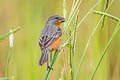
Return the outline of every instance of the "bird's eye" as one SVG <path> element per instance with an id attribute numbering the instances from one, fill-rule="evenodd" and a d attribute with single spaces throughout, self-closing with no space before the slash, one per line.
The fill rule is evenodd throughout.
<path id="1" fill-rule="evenodd" d="M 55 17 L 55 19 L 59 19 L 59 17 Z"/>

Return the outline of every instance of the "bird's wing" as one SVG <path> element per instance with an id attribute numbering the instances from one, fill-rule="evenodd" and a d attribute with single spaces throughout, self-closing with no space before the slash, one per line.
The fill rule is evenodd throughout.
<path id="1" fill-rule="evenodd" d="M 54 25 L 47 25 L 47 27 L 43 29 L 43 30 L 40 36 L 39 45 L 41 49 L 48 47 L 48 46 L 59 38 L 62 34 L 62 32 L 60 28 Z"/>

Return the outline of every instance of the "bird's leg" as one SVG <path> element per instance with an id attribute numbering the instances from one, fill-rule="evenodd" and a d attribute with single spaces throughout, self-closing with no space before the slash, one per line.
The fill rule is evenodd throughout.
<path id="1" fill-rule="evenodd" d="M 47 70 L 50 69 L 54 70 L 53 69 L 49 64 L 49 61 L 47 61 Z"/>
<path id="2" fill-rule="evenodd" d="M 50 63 L 52 60 L 52 51 L 50 54 Z"/>
<path id="3" fill-rule="evenodd" d="M 49 64 L 49 59 L 47 62 L 47 71 L 49 69 L 53 69 Z M 50 63 L 52 60 L 52 51 L 50 54 Z"/>

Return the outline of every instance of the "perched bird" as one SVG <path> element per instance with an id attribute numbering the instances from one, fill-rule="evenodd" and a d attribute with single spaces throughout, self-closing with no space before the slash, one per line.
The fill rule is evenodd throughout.
<path id="1" fill-rule="evenodd" d="M 65 18 L 61 16 L 57 15 L 53 15 L 55 16 L 51 16 L 46 23 L 46 24 L 40 35 L 39 44 L 41 51 L 41 55 L 39 63 L 39 65 L 43 66 L 42 65 L 47 62 L 48 62 L 49 56 L 48 58 L 48 54 L 54 50 L 58 50 L 59 46 L 60 47 L 62 36 L 61 38 L 62 34 L 62 31 L 60 27 L 60 24 L 63 22 L 65 22 Z M 47 67 L 50 68 L 49 64 L 48 63 Z"/>

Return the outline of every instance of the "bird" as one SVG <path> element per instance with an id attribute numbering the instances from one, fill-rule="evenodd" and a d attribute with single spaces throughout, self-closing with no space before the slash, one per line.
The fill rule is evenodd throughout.
<path id="1" fill-rule="evenodd" d="M 61 23 L 65 22 L 65 18 L 61 16 L 57 15 L 55 15 L 50 17 L 49 17 L 47 21 L 46 22 L 45 26 L 42 31 L 40 35 L 39 42 L 39 46 L 41 50 L 41 54 L 39 62 L 40 67 L 41 66 L 47 62 L 48 64 L 47 63 L 47 68 L 51 68 L 49 65 L 49 55 L 48 57 L 49 53 L 50 53 L 55 50 L 58 50 L 59 46 L 60 47 L 62 40 L 62 31 L 61 26 L 60 28 Z"/>

